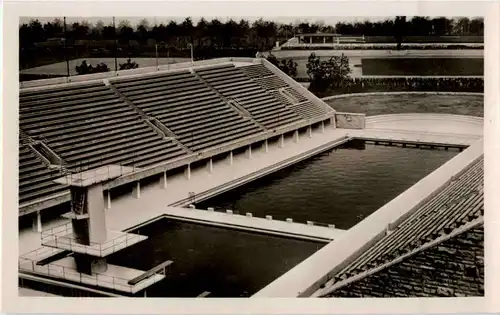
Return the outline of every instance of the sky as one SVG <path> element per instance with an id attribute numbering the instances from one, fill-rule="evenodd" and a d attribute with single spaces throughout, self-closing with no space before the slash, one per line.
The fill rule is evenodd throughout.
<path id="1" fill-rule="evenodd" d="M 361 22 L 365 20 L 376 21 L 384 20 L 388 18 L 392 19 L 393 17 L 333 17 L 316 17 L 312 18 L 296 17 L 263 17 L 264 20 L 268 21 L 272 20 L 278 23 L 286 23 L 284 24 L 299 22 L 323 22 L 327 25 L 334 25 L 339 22 L 352 22 L 359 21 Z M 92 24 L 94 24 L 100 20 L 104 22 L 105 25 L 112 23 L 112 17 L 67 17 L 66 20 L 68 24 L 84 20 Z M 150 25 L 160 24 L 161 23 L 165 24 L 172 20 L 178 22 L 182 22 L 186 17 L 170 17 L 146 17 Z M 243 19 L 248 20 L 252 22 L 260 18 L 258 17 L 232 16 L 228 17 L 204 16 L 205 20 L 209 21 L 216 18 L 223 22 L 225 22 L 231 18 L 236 21 Z M 20 24 L 28 23 L 33 19 L 38 19 L 42 24 L 44 23 L 53 21 L 57 17 L 20 17 Z M 134 26 L 138 24 L 144 17 L 116 17 L 116 24 L 119 24 L 119 21 L 123 20 L 127 20 Z M 191 17 L 195 25 L 199 21 L 200 17 Z"/>

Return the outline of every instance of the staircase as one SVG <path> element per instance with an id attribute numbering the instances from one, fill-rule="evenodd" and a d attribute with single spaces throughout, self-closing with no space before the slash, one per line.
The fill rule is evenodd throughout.
<path id="1" fill-rule="evenodd" d="M 119 98 L 136 112 L 146 124 L 147 124 L 159 135 L 164 139 L 172 141 L 182 148 L 185 152 L 189 154 L 193 152 L 177 140 L 177 136 L 166 126 L 158 120 L 158 119 L 147 114 L 130 100 L 111 84 L 108 81 L 107 85 Z"/>

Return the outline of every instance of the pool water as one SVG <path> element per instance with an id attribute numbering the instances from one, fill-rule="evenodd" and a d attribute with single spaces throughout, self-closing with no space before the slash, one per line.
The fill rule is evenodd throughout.
<path id="1" fill-rule="evenodd" d="M 308 257 L 325 245 L 326 243 L 280 237 L 180 221 L 169 219 L 162 219 L 134 232 L 149 236 L 147 240 L 110 256 L 109 262 L 146 271 L 170 259 L 174 263 L 167 268 L 166 278 L 147 289 L 147 297 L 196 297 L 206 291 L 211 293 L 207 297 L 249 297 Z"/>
<path id="2" fill-rule="evenodd" d="M 236 213 L 252 212 L 254 216 L 272 215 L 274 219 L 283 220 L 290 217 L 299 222 L 313 221 L 332 224 L 341 229 L 348 229 L 404 191 L 457 154 L 458 150 L 429 150 L 367 144 L 361 140 L 356 140 L 238 188 L 195 205 L 200 209 L 211 207 L 221 210 L 231 209 Z M 167 268 L 167 278 L 147 289 L 147 297 L 195 297 L 205 292 L 210 292 L 209 297 L 249 297 L 323 247 L 325 243 L 274 236 L 195 223 L 184 222 L 171 218 L 164 218 L 139 229 L 136 233 L 149 236 L 149 239 L 111 256 L 110 263 L 143 270 L 148 270 L 167 260 L 175 261 Z"/>
<path id="3" fill-rule="evenodd" d="M 341 229 L 348 229 L 367 216 L 403 192 L 456 155 L 459 150 L 429 150 L 365 144 L 362 140 L 357 140 L 304 161 L 238 188 L 197 204 L 196 208 L 203 209 L 210 207 L 221 210 L 230 209 L 237 213 L 251 212 L 254 216 L 263 217 L 270 215 L 279 220 L 290 218 L 299 222 L 313 221 L 328 224 L 332 224 Z"/>

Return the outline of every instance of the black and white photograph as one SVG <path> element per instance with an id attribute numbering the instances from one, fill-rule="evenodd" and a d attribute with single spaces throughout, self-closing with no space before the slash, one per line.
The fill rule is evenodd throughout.
<path id="1" fill-rule="evenodd" d="M 17 133 L 18 215 L 17 295 L 22 298 L 123 298 L 127 300 L 174 298 L 212 299 L 307 298 L 332 301 L 377 298 L 485 298 L 485 70 L 485 16 L 432 14 L 372 16 L 364 15 L 280 16 L 271 16 L 270 15 L 220 14 L 176 15 L 174 10 L 156 15 L 38 15 L 19 16 L 18 31 L 18 105 Z"/>

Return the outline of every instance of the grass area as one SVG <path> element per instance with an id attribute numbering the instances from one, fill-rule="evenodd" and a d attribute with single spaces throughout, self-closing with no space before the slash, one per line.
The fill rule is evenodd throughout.
<path id="1" fill-rule="evenodd" d="M 362 71 L 363 75 L 446 75 L 483 75 L 484 63 L 483 58 L 362 58 Z"/>
<path id="2" fill-rule="evenodd" d="M 325 102 L 336 110 L 342 112 L 364 113 L 368 116 L 384 114 L 413 113 L 435 113 L 450 114 L 467 115 L 483 117 L 484 113 L 484 96 L 444 95 L 420 95 L 404 94 L 402 95 L 356 96 L 329 100 Z"/>

